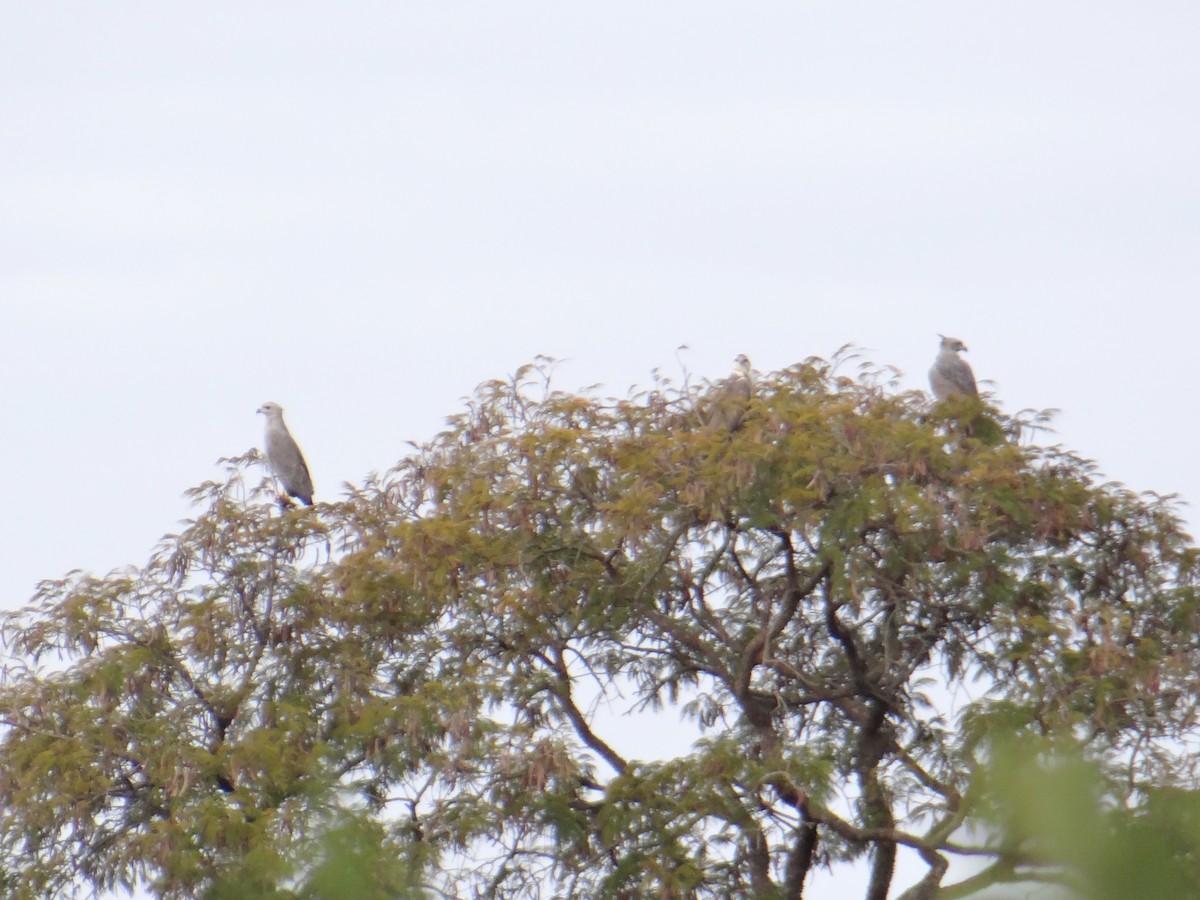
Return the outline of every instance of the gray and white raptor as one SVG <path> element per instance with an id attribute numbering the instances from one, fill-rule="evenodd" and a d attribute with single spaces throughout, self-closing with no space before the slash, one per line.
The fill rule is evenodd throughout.
<path id="1" fill-rule="evenodd" d="M 968 350 L 966 346 L 960 339 L 938 335 L 941 339 L 939 352 L 929 372 L 930 384 L 935 398 L 939 400 L 958 395 L 978 396 L 978 391 L 974 375 L 968 363 L 959 356 L 959 352 Z"/>
<path id="2" fill-rule="evenodd" d="M 274 402 L 266 402 L 256 411 L 266 416 L 264 447 L 268 465 L 286 494 L 309 506 L 313 505 L 313 486 L 308 468 L 299 447 L 284 422 L 282 408 Z"/>

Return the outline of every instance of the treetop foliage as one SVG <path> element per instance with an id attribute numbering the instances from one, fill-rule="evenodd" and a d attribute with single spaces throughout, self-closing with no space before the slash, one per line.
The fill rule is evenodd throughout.
<path id="1" fill-rule="evenodd" d="M 270 505 L 255 453 L 225 461 L 224 476 L 191 492 L 200 512 L 137 569 L 48 581 L 1 632 L 13 659 L 0 688 L 0 855 L 5 896 L 38 897 L 142 885 L 163 896 L 335 897 L 339 878 L 359 877 L 355 897 L 800 897 L 814 867 L 865 858 L 870 870 L 869 900 L 888 897 L 898 849 L 914 849 L 929 868 L 902 898 L 957 897 L 1006 880 L 1062 881 L 1062 866 L 1033 837 L 1006 826 L 985 786 L 998 735 L 1067 736 L 1106 777 L 1114 802 L 1135 810 L 1158 790 L 1195 788 L 1197 553 L 1170 500 L 1101 482 L 1092 464 L 1056 446 L 1039 446 L 1044 415 L 1007 416 L 973 397 L 932 404 L 923 393 L 898 391 L 890 371 L 845 359 L 807 361 L 759 380 L 749 401 L 685 382 L 614 400 L 554 389 L 547 361 L 481 387 L 440 435 L 333 503 L 283 512 Z M 691 736 L 690 749 L 672 755 L 630 733 L 614 710 L 658 710 Z M 943 884 L 951 858 L 977 857 L 984 869 L 957 887 Z M 734 428 L 705 426 L 723 402 L 745 403 Z"/>

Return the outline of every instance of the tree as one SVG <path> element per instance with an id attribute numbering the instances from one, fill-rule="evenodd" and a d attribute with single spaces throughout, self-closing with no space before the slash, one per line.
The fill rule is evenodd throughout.
<path id="1" fill-rule="evenodd" d="M 1056 735 L 1106 771 L 1121 768 L 1117 801 L 1133 809 L 1160 791 L 1196 788 L 1188 742 L 1197 736 L 1197 553 L 1169 501 L 1100 482 L 1091 464 L 1057 447 L 1024 442 L 1043 419 L 987 411 L 1009 439 L 982 441 L 959 425 L 986 410 L 975 397 L 931 405 L 922 393 L 897 391 L 888 371 L 812 359 L 760 381 L 736 432 L 702 427 L 703 389 L 661 383 L 625 401 L 554 391 L 546 363 L 482 387 L 446 430 L 389 471 L 316 510 L 275 511 L 251 455 L 227 461 L 225 478 L 194 490 L 200 514 L 162 544 L 142 569 L 48 582 L 2 632 L 16 658 L 0 689 L 0 848 L 7 895 L 32 897 L 142 883 L 163 896 L 336 896 L 337 871 L 363 878 L 355 896 L 800 898 L 813 867 L 853 859 L 870 865 L 869 900 L 889 897 L 898 848 L 914 848 L 929 870 L 902 898 L 961 897 L 1005 880 L 1061 881 L 1064 862 L 1005 824 L 987 787 L 998 735 Z M 690 752 L 662 760 L 651 746 L 624 753 L 596 699 L 685 716 L 698 733 Z M 949 860 L 961 854 L 983 861 L 984 869 L 956 887 L 943 884 Z"/>

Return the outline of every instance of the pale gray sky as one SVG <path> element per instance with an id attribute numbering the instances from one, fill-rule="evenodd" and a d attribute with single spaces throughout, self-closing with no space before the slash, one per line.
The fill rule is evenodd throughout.
<path id="1" fill-rule="evenodd" d="M 0 268 L 0 376 L 7 387 L 0 464 L 11 484 L 0 525 L 2 607 L 20 606 L 40 578 L 142 562 L 158 537 L 189 512 L 180 492 L 215 474 L 214 460 L 259 442 L 262 401 L 279 401 L 308 458 L 320 500 L 406 453 L 405 440 L 427 440 L 478 381 L 507 374 L 540 352 L 564 359 L 559 386 L 647 384 L 652 367 L 675 371 L 678 344 L 697 375 L 722 376 L 740 351 L 766 371 L 854 342 L 922 388 L 941 331 L 965 339 L 975 371 L 1006 408 L 1060 407 L 1059 439 L 1132 487 L 1200 497 L 1193 393 L 1200 195 L 1200 6 L 1183 2 L 832 3 L 546 2 L 410 3 L 6 4 L 0 18 Z"/>

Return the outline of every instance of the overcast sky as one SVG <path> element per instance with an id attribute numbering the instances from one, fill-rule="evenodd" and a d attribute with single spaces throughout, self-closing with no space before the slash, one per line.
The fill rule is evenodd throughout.
<path id="1" fill-rule="evenodd" d="M 1057 438 L 1130 487 L 1200 497 L 1194 408 L 1200 137 L 1200 5 L 1181 2 L 936 3 L 492 2 L 5 4 L 0 17 L 0 375 L 6 388 L 0 462 L 10 484 L 0 522 L 0 607 L 21 606 L 41 578 L 143 562 L 157 539 L 190 512 L 181 491 L 218 473 L 213 461 L 259 443 L 262 401 L 279 401 L 308 458 L 319 500 L 397 461 L 409 440 L 428 440 L 479 381 L 505 375 L 540 353 L 560 358 L 559 387 L 603 383 L 615 395 L 648 382 L 653 368 L 677 372 L 676 346 L 697 376 L 720 377 L 740 351 L 766 372 L 853 341 L 922 389 L 940 332 L 961 337 L 1003 408 L 1060 407 Z"/>

